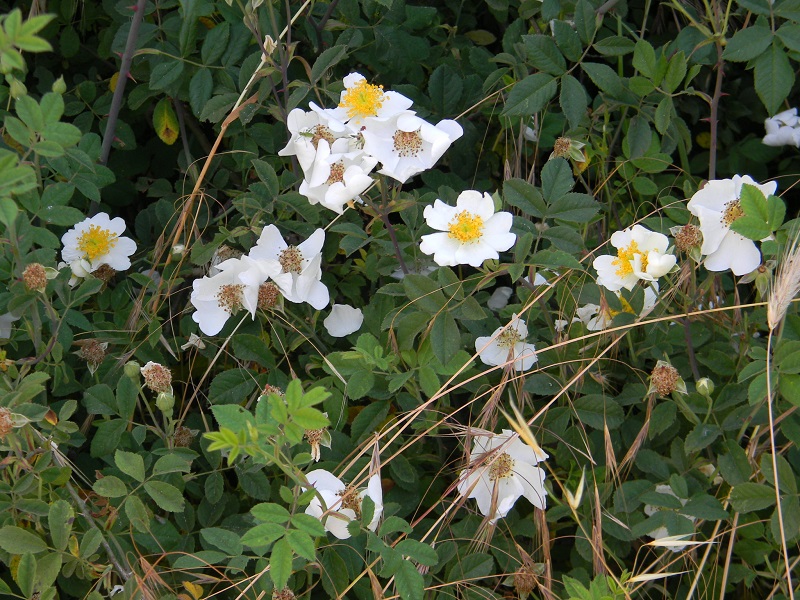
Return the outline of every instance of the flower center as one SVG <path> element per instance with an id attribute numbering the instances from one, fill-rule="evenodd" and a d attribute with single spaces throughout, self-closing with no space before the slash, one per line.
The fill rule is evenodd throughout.
<path id="1" fill-rule="evenodd" d="M 633 267 L 632 263 L 636 254 L 640 254 L 642 262 L 641 267 L 641 271 L 646 271 L 647 265 L 647 256 L 639 251 L 637 242 L 633 241 L 629 245 L 618 250 L 618 257 L 612 261 L 613 265 L 617 266 L 616 275 L 621 278 L 623 278 L 633 273 Z"/>
<path id="2" fill-rule="evenodd" d="M 514 328 L 509 328 L 499 334 L 496 340 L 497 345 L 502 348 L 512 348 L 521 340 L 521 336 Z"/>
<path id="3" fill-rule="evenodd" d="M 297 248 L 293 246 L 289 246 L 281 252 L 278 260 L 284 273 L 301 273 L 302 269 L 303 256 L 301 251 Z"/>
<path id="4" fill-rule="evenodd" d="M 277 285 L 272 282 L 265 282 L 259 286 L 257 304 L 258 308 L 264 310 L 272 308 L 276 305 L 279 297 L 279 289 Z"/>
<path id="5" fill-rule="evenodd" d="M 324 125 L 317 125 L 310 130 L 311 138 L 311 142 L 315 150 L 318 146 L 319 141 L 324 139 L 330 145 L 332 145 L 335 139 L 331 129 Z"/>
<path id="6" fill-rule="evenodd" d="M 242 301 L 244 286 L 243 284 L 227 284 L 221 286 L 218 291 L 216 296 L 219 306 L 229 313 L 232 314 L 244 305 Z"/>
<path id="7" fill-rule="evenodd" d="M 78 237 L 78 249 L 82 251 L 91 262 L 97 258 L 105 255 L 116 245 L 118 234 L 93 224 Z"/>
<path id="8" fill-rule="evenodd" d="M 356 85 L 349 88 L 344 92 L 339 107 L 347 109 L 348 118 L 363 118 L 376 116 L 385 99 L 385 95 L 383 91 L 382 86 L 370 84 L 363 78 Z"/>
<path id="9" fill-rule="evenodd" d="M 394 147 L 395 152 L 401 157 L 407 157 L 411 156 L 416 157 L 422 149 L 423 141 L 418 130 L 412 132 L 408 132 L 397 130 L 393 137 Z"/>
<path id="10" fill-rule="evenodd" d="M 331 185 L 338 182 L 343 182 L 343 178 L 345 170 L 344 165 L 342 161 L 339 161 L 330 166 L 330 174 L 326 182 L 327 185 Z"/>
<path id="11" fill-rule="evenodd" d="M 474 215 L 467 211 L 462 211 L 456 215 L 449 225 L 449 237 L 453 238 L 462 243 L 468 243 L 476 241 L 482 236 L 483 230 L 483 219 L 478 215 Z"/>
<path id="12" fill-rule="evenodd" d="M 734 222 L 745 214 L 742 208 L 739 200 L 734 200 L 725 204 L 725 207 L 721 219 L 721 223 L 728 228 Z"/>
<path id="13" fill-rule="evenodd" d="M 489 476 L 491 481 L 495 481 L 499 479 L 503 479 L 509 477 L 513 474 L 514 461 L 508 453 L 502 453 L 495 459 L 489 467 Z"/>
<path id="14" fill-rule="evenodd" d="M 358 492 L 354 487 L 349 486 L 342 490 L 336 494 L 341 497 L 341 504 L 342 508 L 348 508 L 354 511 L 359 520 L 361 516 L 361 503 Z"/>

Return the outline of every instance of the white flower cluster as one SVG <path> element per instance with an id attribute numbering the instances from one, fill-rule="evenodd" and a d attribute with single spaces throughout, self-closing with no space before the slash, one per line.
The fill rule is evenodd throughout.
<path id="1" fill-rule="evenodd" d="M 611 237 L 610 242 L 617 250 L 617 256 L 603 255 L 596 258 L 592 264 L 598 273 L 597 284 L 613 292 L 618 292 L 623 288 L 631 291 L 639 281 L 655 282 L 662 276 L 667 274 L 676 264 L 676 257 L 668 252 L 669 240 L 665 235 L 651 231 L 640 225 L 635 225 L 631 228 L 615 232 Z"/>
<path id="2" fill-rule="evenodd" d="M 310 102 L 311 111 L 293 109 L 286 120 L 291 136 L 288 143 L 278 154 L 282 156 L 296 156 L 305 176 L 299 190 L 313 204 L 320 204 L 340 214 L 348 203 L 353 201 L 372 184 L 371 171 L 380 163 L 379 172 L 402 183 L 414 175 L 432 167 L 452 143 L 463 134 L 462 127 L 452 120 L 444 120 L 434 125 L 420 118 L 410 108 L 413 101 L 400 94 L 369 83 L 360 73 L 352 73 L 343 79 L 345 88 L 337 108 L 325 109 Z"/>
<path id="3" fill-rule="evenodd" d="M 376 473 L 370 477 L 366 489 L 359 490 L 345 484 L 337 477 L 325 469 L 316 469 L 307 474 L 306 478 L 310 486 L 315 489 L 316 494 L 304 512 L 320 520 L 326 531 L 330 532 L 339 539 L 348 539 L 350 535 L 347 524 L 361 517 L 362 504 L 365 497 L 370 497 L 374 504 L 374 510 L 371 521 L 367 526 L 371 531 L 375 531 L 382 515 L 383 509 L 383 499 L 380 475 Z"/>
<path id="4" fill-rule="evenodd" d="M 99 213 L 93 217 L 85 219 L 66 232 L 62 237 L 63 248 L 61 253 L 63 262 L 58 265 L 59 269 L 69 266 L 72 272 L 70 285 L 74 285 L 82 278 L 86 277 L 104 265 L 116 271 L 127 270 L 131 265 L 130 257 L 136 250 L 136 244 L 132 239 L 122 236 L 126 228 L 124 220 L 118 217 L 111 219 L 107 213 Z"/>
<path id="5" fill-rule="evenodd" d="M 793 145 L 800 148 L 800 119 L 797 108 L 791 108 L 765 120 L 765 126 L 766 134 L 763 139 L 762 143 L 769 146 L 776 146 Z"/>
<path id="6" fill-rule="evenodd" d="M 249 253 L 237 258 L 230 258 L 218 264 L 214 275 L 195 280 L 190 300 L 196 311 L 192 317 L 205 335 L 215 335 L 220 331 L 229 317 L 242 309 L 247 310 L 254 318 L 257 307 L 269 308 L 275 305 L 278 291 L 286 300 L 295 303 L 307 302 L 318 311 L 329 304 L 329 291 L 321 281 L 321 252 L 325 235 L 323 229 L 317 229 L 308 239 L 296 246 L 291 246 L 286 243 L 275 225 L 270 225 L 264 228 L 256 244 Z"/>

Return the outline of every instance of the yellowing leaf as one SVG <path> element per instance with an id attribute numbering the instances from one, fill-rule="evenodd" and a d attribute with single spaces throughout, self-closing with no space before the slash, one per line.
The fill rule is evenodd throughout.
<path id="1" fill-rule="evenodd" d="M 194 599 L 195 600 L 200 600 L 203 595 L 203 590 L 201 586 L 187 581 L 183 583 L 184 586 Z"/>
<path id="2" fill-rule="evenodd" d="M 113 93 L 115 90 L 119 77 L 120 73 L 116 72 L 111 78 L 109 82 L 109 90 Z"/>
<path id="3" fill-rule="evenodd" d="M 157 104 L 154 110 L 153 119 L 153 125 L 158 136 L 162 141 L 168 145 L 173 145 L 178 138 L 179 133 L 177 117 L 172 106 L 171 101 L 167 98 L 162 98 Z"/>

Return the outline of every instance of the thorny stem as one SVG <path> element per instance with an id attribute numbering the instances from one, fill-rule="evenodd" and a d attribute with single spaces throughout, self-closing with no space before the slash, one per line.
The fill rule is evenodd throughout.
<path id="1" fill-rule="evenodd" d="M 722 82 L 724 71 L 724 61 L 722 57 L 723 50 L 720 42 L 718 39 L 714 42 L 717 50 L 717 61 L 716 68 L 717 74 L 714 93 L 710 106 L 710 115 L 709 119 L 710 125 L 709 168 L 709 179 L 713 180 L 716 176 L 717 150 L 718 142 L 718 111 L 722 90 Z"/>
<path id="2" fill-rule="evenodd" d="M 137 0 L 120 66 L 119 75 L 112 100 L 104 135 L 100 159 L 100 164 L 106 164 L 109 156 L 119 114 L 122 105 L 125 89 L 136 44 L 139 29 L 142 21 L 145 8 L 146 0 Z M 96 207 L 93 201 L 93 211 Z"/>

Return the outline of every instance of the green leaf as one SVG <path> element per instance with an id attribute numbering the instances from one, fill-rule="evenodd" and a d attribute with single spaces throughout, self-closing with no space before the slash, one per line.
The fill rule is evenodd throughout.
<path id="1" fill-rule="evenodd" d="M 187 473 L 191 471 L 191 459 L 185 456 L 174 453 L 170 453 L 160 457 L 153 466 L 152 475 L 180 472 Z"/>
<path id="2" fill-rule="evenodd" d="M 541 111 L 557 92 L 557 82 L 551 75 L 544 73 L 535 73 L 516 83 L 508 95 L 503 113 L 504 116 L 530 116 Z"/>
<path id="3" fill-rule="evenodd" d="M 0 198 L 0 220 L 8 229 L 14 223 L 18 214 L 19 210 L 15 202 L 9 198 Z"/>
<path id="4" fill-rule="evenodd" d="M 795 79 L 794 71 L 783 48 L 778 43 L 774 43 L 754 61 L 754 80 L 756 92 L 770 115 L 777 113 L 780 106 L 789 94 L 793 86 Z"/>
<path id="5" fill-rule="evenodd" d="M 351 426 L 351 438 L 356 443 L 360 442 L 377 429 L 378 425 L 383 422 L 388 414 L 390 406 L 387 401 L 376 401 L 363 408 L 356 416 Z"/>
<path id="6" fill-rule="evenodd" d="M 19 117 L 25 124 L 29 128 L 38 133 L 40 133 L 44 130 L 45 122 L 40 106 L 34 99 L 26 95 L 17 99 L 15 105 L 16 112 Z"/>
<path id="7" fill-rule="evenodd" d="M 288 530 L 285 538 L 294 552 L 298 555 L 310 561 L 316 561 L 316 548 L 313 540 L 309 534 L 303 531 L 295 530 Z"/>
<path id="8" fill-rule="evenodd" d="M 66 549 L 71 531 L 74 512 L 69 503 L 64 500 L 58 500 L 51 504 L 48 515 L 48 523 L 53 546 L 57 550 L 62 551 Z"/>
<path id="9" fill-rule="evenodd" d="M 145 470 L 143 457 L 137 454 L 120 450 L 117 450 L 115 454 L 115 464 L 122 472 L 128 475 L 140 483 L 144 481 L 145 477 Z"/>
<path id="10" fill-rule="evenodd" d="M 564 195 L 552 202 L 548 210 L 547 217 L 577 223 L 587 223 L 600 211 L 600 204 L 587 194 L 571 192 Z"/>
<path id="11" fill-rule="evenodd" d="M 796 477 L 788 461 L 781 455 L 777 455 L 776 459 L 778 470 L 778 478 L 779 488 L 782 493 L 792 495 L 796 495 L 798 491 Z M 774 486 L 776 485 L 772 461 L 772 455 L 768 453 L 761 454 L 760 464 L 761 470 L 767 482 Z"/>
<path id="12" fill-rule="evenodd" d="M 285 523 L 290 520 L 291 516 L 288 510 L 282 506 L 274 503 L 261 503 L 252 507 L 250 512 L 257 520 L 272 523 Z"/>
<path id="13" fill-rule="evenodd" d="M 559 100 L 561 108 L 569 123 L 571 129 L 577 128 L 586 114 L 588 105 L 588 100 L 586 92 L 582 84 L 576 78 L 569 74 L 565 74 L 561 79 L 561 91 Z"/>
<path id="14" fill-rule="evenodd" d="M 323 51 L 317 57 L 311 70 L 310 82 L 315 85 L 326 72 L 337 64 L 347 56 L 347 45 L 337 45 Z"/>
<path id="15" fill-rule="evenodd" d="M 742 513 L 750 512 L 763 509 L 774 505 L 776 501 L 776 497 L 774 489 L 764 484 L 749 482 L 744 482 L 733 487 L 730 494 L 730 500 L 735 510 Z"/>
<path id="16" fill-rule="evenodd" d="M 31 553 L 35 554 L 43 551 L 47 549 L 46 543 L 37 535 L 29 531 L 16 526 L 8 525 L 0 528 L 0 548 L 11 554 L 19 555 L 27 553 Z"/>
<path id="17" fill-rule="evenodd" d="M 398 551 L 419 563 L 426 566 L 433 566 L 437 564 L 439 560 L 436 550 L 430 546 L 430 544 L 424 543 L 414 539 L 407 538 L 397 543 L 395 547 Z"/>
<path id="18" fill-rule="evenodd" d="M 652 45 L 643 39 L 639 39 L 635 45 L 633 59 L 633 67 L 639 71 L 643 76 L 649 79 L 654 80 L 656 76 L 657 63 L 656 58 L 655 51 Z"/>
<path id="19" fill-rule="evenodd" d="M 77 145 L 80 141 L 82 137 L 82 132 L 72 124 L 59 122 L 55 123 L 48 123 L 45 127 L 42 133 L 43 138 L 60 146 L 65 148 Z"/>
<path id="20" fill-rule="evenodd" d="M 598 28 L 598 21 L 603 19 L 597 16 L 594 6 L 587 0 L 578 0 L 575 6 L 574 19 L 576 30 L 584 44 L 589 45 L 592 41 Z"/>
<path id="21" fill-rule="evenodd" d="M 736 32 L 731 39 L 728 39 L 723 54 L 723 59 L 730 61 L 748 61 L 760 56 L 770 45 L 773 40 L 773 34 L 769 27 L 761 25 L 752 25 Z"/>
<path id="22" fill-rule="evenodd" d="M 617 99 L 622 98 L 626 92 L 624 83 L 621 77 L 609 66 L 601 63 L 584 62 L 580 64 L 583 70 L 597 87 L 602 91 Z"/>
<path id="23" fill-rule="evenodd" d="M 128 518 L 136 529 L 141 532 L 147 532 L 150 528 L 150 516 L 142 500 L 138 496 L 132 495 L 125 500 L 125 513 Z"/>
<path id="24" fill-rule="evenodd" d="M 168 145 L 174 144 L 177 140 L 179 136 L 179 125 L 177 117 L 170 98 L 162 98 L 155 106 L 152 119 L 154 130 L 161 141 Z"/>
<path id="25" fill-rule="evenodd" d="M 174 486 L 165 482 L 152 480 L 145 482 L 144 487 L 148 494 L 156 503 L 162 509 L 169 512 L 182 512 L 184 509 L 184 499 L 182 493 Z"/>
<path id="26" fill-rule="evenodd" d="M 442 116 L 446 116 L 455 114 L 458 108 L 463 92 L 464 83 L 460 75 L 454 68 L 447 64 L 441 64 L 434 70 L 429 79 L 428 92 L 432 105 L 433 110 Z"/>
<path id="27" fill-rule="evenodd" d="M 605 56 L 622 56 L 630 53 L 634 51 L 635 44 L 631 39 L 621 36 L 613 35 L 594 42 L 594 48 L 601 54 Z"/>
<path id="28" fill-rule="evenodd" d="M 91 442 L 91 456 L 96 457 L 109 456 L 115 451 L 127 426 L 127 422 L 121 419 L 111 419 L 113 420 L 101 422 Z M 102 281 L 94 279 L 88 281 L 92 283 L 96 282 L 102 285 Z"/>
<path id="29" fill-rule="evenodd" d="M 687 61 L 684 52 L 680 51 L 671 57 L 669 62 L 666 74 L 663 81 L 662 86 L 665 91 L 670 94 L 677 90 L 681 84 L 687 72 Z"/>
<path id="30" fill-rule="evenodd" d="M 241 540 L 243 544 L 252 548 L 257 548 L 267 546 L 283 536 L 286 530 L 283 526 L 275 523 L 263 523 L 250 529 L 243 535 Z"/>
<path id="31" fill-rule="evenodd" d="M 412 302 L 412 306 L 427 313 L 436 314 L 441 312 L 447 301 L 438 284 L 430 278 L 422 275 L 412 274 L 407 274 L 403 279 L 402 284 L 407 296 Z"/>
<path id="32" fill-rule="evenodd" d="M 289 543 L 286 539 L 280 539 L 272 548 L 269 561 L 270 567 L 270 575 L 276 589 L 281 589 L 285 587 L 292 572 L 292 562 L 293 552 Z"/>
<path id="33" fill-rule="evenodd" d="M 770 217 L 767 200 L 758 188 L 749 184 L 743 184 L 740 196 L 740 208 L 745 212 L 730 225 L 731 229 L 749 239 L 757 241 L 767 237 L 772 231 L 767 221 Z"/>
<path id="34" fill-rule="evenodd" d="M 583 48 L 580 38 L 575 30 L 569 24 L 564 21 L 558 20 L 551 21 L 551 22 L 556 43 L 563 54 L 569 61 L 577 62 L 580 60 Z"/>
<path id="35" fill-rule="evenodd" d="M 456 354 L 461 348 L 461 338 L 459 328 L 454 318 L 451 313 L 442 313 L 434 320 L 430 335 L 431 346 L 436 357 L 442 364 L 447 364 Z"/>
<path id="36" fill-rule="evenodd" d="M 771 231 L 775 231 L 781 227 L 784 221 L 786 212 L 786 204 L 781 198 L 773 195 L 770 195 L 767 199 L 767 223 Z"/>
<path id="37" fill-rule="evenodd" d="M 546 201 L 550 204 L 567 194 L 574 187 L 574 181 L 569 163 L 564 158 L 553 158 L 546 163 L 543 168 L 541 173 L 542 187 L 542 193 Z"/>
<path id="38" fill-rule="evenodd" d="M 566 63 L 564 57 L 561 53 L 552 37 L 548 35 L 539 34 L 523 36 L 527 56 L 529 61 L 537 70 L 557 76 L 562 75 L 566 69 Z"/>
<path id="39" fill-rule="evenodd" d="M 674 103 L 672 97 L 666 95 L 659 103 L 656 109 L 654 121 L 656 130 L 663 135 L 667 132 L 674 113 Z"/>
<path id="40" fill-rule="evenodd" d="M 37 562 L 34 556 L 31 552 L 23 552 L 17 567 L 15 580 L 25 598 L 31 598 L 33 594 L 36 580 L 37 570 Z M 21 554 L 18 550 L 15 554 Z"/>
<path id="41" fill-rule="evenodd" d="M 584 423 L 595 429 L 602 430 L 607 426 L 609 430 L 613 430 L 619 427 L 624 421 L 624 412 L 621 406 L 613 399 L 609 397 L 600 395 L 586 395 L 575 400 L 574 405 L 575 411 L 579 419 Z"/>
<path id="42" fill-rule="evenodd" d="M 529 259 L 531 264 L 553 269 L 565 268 L 582 270 L 583 266 L 572 255 L 560 250 L 547 249 L 535 253 Z"/>
<path id="43" fill-rule="evenodd" d="M 219 61 L 229 45 L 230 37 L 230 23 L 223 21 L 215 26 L 207 33 L 201 49 L 201 59 L 204 65 L 211 65 Z"/>
<path id="44" fill-rule="evenodd" d="M 544 218 L 547 211 L 547 207 L 539 190 L 529 183 L 521 179 L 516 178 L 508 179 L 503 182 L 503 197 L 506 203 L 522 210 L 524 214 L 537 218 Z"/>
<path id="45" fill-rule="evenodd" d="M 92 487 L 93 491 L 99 495 L 108 498 L 114 498 L 126 495 L 128 490 L 123 481 L 117 477 L 112 475 L 108 475 L 96 481 Z"/>
<path id="46" fill-rule="evenodd" d="M 410 525 L 403 519 L 397 516 L 393 515 L 386 518 L 381 525 L 378 531 L 379 537 L 383 537 L 397 533 L 404 533 L 406 534 L 411 533 L 412 529 Z"/>
<path id="47" fill-rule="evenodd" d="M 152 70 L 149 84 L 152 89 L 157 90 L 165 90 L 180 78 L 184 69 L 184 62 L 170 59 L 165 59 L 165 61 L 158 64 Z"/>
<path id="48" fill-rule="evenodd" d="M 291 524 L 297 529 L 305 532 L 316 537 L 327 535 L 324 527 L 319 520 L 312 516 L 303 513 L 299 513 L 291 516 Z"/>
<path id="49" fill-rule="evenodd" d="M 700 423 L 694 427 L 692 431 L 687 435 L 684 446 L 686 453 L 689 454 L 696 452 L 705 448 L 715 441 L 722 433 L 720 429 L 716 424 L 710 423 Z"/>
<path id="50" fill-rule="evenodd" d="M 209 392 L 209 399 L 211 403 L 216 405 L 229 404 L 237 404 L 252 394 L 257 386 L 255 379 L 255 373 L 249 369 L 232 369 L 221 373 L 214 378 L 211 384 Z"/>
<path id="51" fill-rule="evenodd" d="M 395 574 L 395 581 L 399 597 L 405 600 L 423 600 L 425 590 L 424 579 L 415 566 L 407 560 L 404 560 Z"/>
<path id="52" fill-rule="evenodd" d="M 238 556 L 243 552 L 242 543 L 239 535 L 232 531 L 225 529 L 214 527 L 209 528 L 205 528 L 200 531 L 200 535 L 203 541 L 221 550 L 231 556 Z"/>

